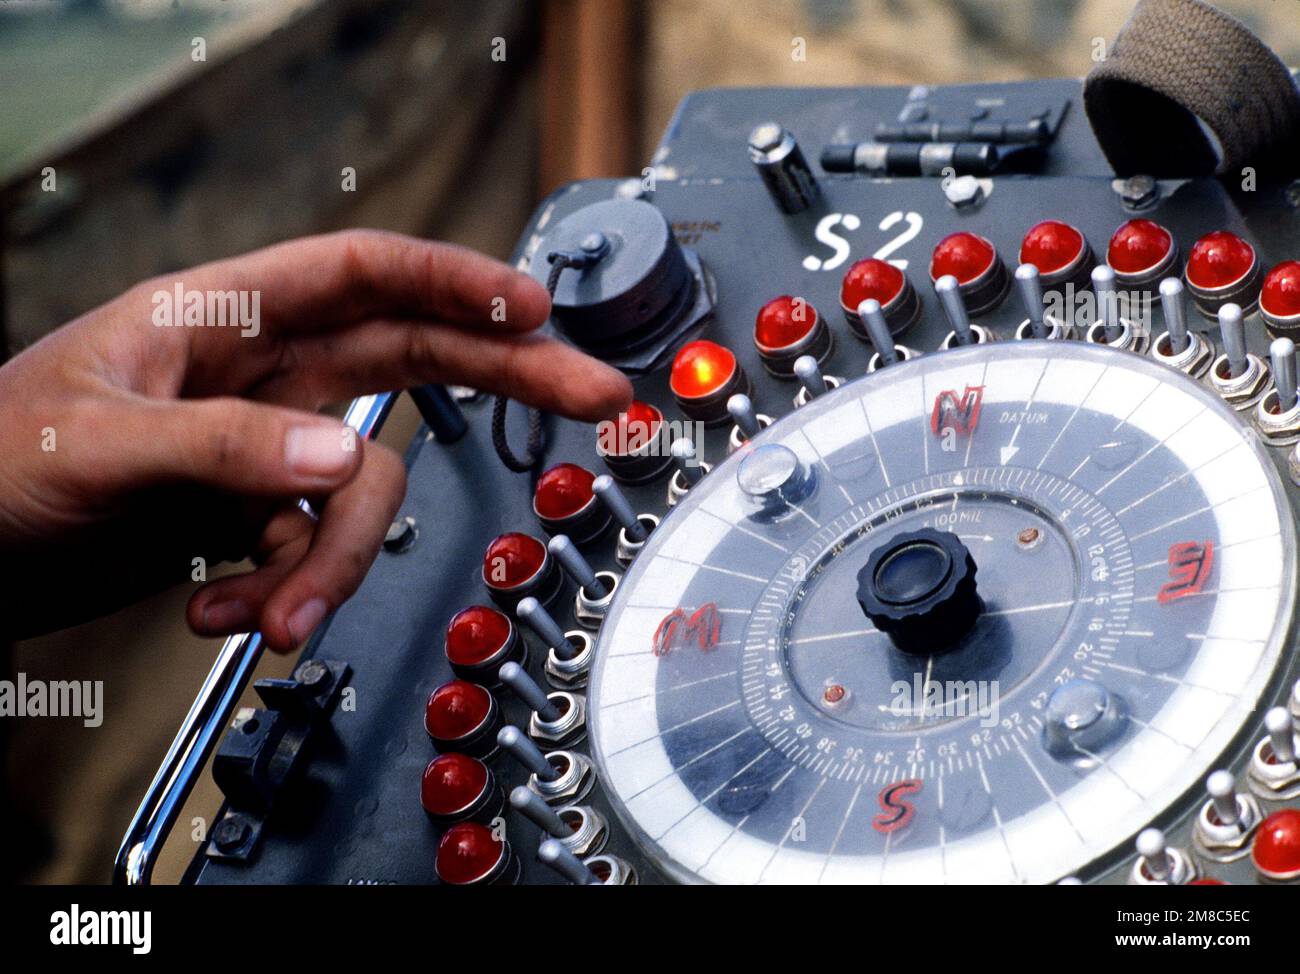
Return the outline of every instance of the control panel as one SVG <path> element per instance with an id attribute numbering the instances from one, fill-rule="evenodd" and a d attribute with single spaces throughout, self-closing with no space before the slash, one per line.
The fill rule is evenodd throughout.
<path id="1" fill-rule="evenodd" d="M 465 427 L 453 443 L 436 421 L 410 444 L 408 499 L 363 587 L 313 638 L 293 679 L 258 685 L 265 707 L 238 715 L 213 759 L 228 801 L 188 875 L 196 883 L 499 883 L 1283 882 L 1300 877 L 1300 707 L 1294 619 L 1300 423 L 1294 338 L 1300 329 L 1300 183 L 1113 174 L 1085 119 L 1077 80 L 927 89 L 754 89 L 705 91 L 682 102 L 651 167 L 638 178 L 576 182 L 549 196 L 522 232 L 514 263 L 552 291 L 550 330 L 633 378 L 637 402 L 601 425 L 559 420 L 461 388 L 448 391 Z"/>

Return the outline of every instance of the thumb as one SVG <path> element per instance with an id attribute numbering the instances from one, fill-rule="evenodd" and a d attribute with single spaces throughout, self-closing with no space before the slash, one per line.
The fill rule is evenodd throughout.
<path id="1" fill-rule="evenodd" d="M 227 491 L 256 496 L 296 496 L 333 491 L 351 479 L 361 464 L 361 449 L 356 432 L 336 419 L 307 412 L 260 404 L 231 396 L 197 400 L 136 400 L 123 406 L 115 427 L 125 433 L 124 443 L 96 466 L 101 472 L 116 471 L 117 486 L 129 488 L 165 483 L 192 482 Z"/>

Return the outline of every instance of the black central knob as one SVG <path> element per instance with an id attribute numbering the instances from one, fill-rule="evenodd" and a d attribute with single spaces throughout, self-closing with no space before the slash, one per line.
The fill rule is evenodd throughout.
<path id="1" fill-rule="evenodd" d="M 967 548 L 954 533 L 926 528 L 894 536 L 874 550 L 858 574 L 858 600 L 868 618 L 904 652 L 930 655 L 950 649 L 970 631 L 984 606 L 976 590 L 976 564 Z"/>

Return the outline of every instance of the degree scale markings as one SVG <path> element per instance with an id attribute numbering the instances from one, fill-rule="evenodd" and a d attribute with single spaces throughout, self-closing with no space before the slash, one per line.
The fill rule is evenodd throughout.
<path id="1" fill-rule="evenodd" d="M 1096 348 L 1061 348 L 1049 362 L 1031 346 L 961 349 L 899 365 L 811 402 L 762 434 L 767 442 L 784 442 L 831 479 L 790 519 L 775 525 L 728 517 L 734 465 L 723 460 L 679 506 L 629 570 L 603 631 L 591 688 L 593 750 L 616 808 L 622 795 L 645 795 L 620 813 L 671 861 L 680 878 L 853 881 L 895 877 L 915 868 L 938 881 L 962 882 L 999 868 L 1032 882 L 1054 879 L 1108 852 L 1107 835 L 1127 835 L 1195 784 L 1237 728 L 1195 710 L 1208 682 L 1217 701 L 1252 693 L 1268 681 L 1281 644 L 1253 621 L 1239 639 L 1197 635 L 1234 631 L 1233 612 L 1278 604 L 1277 620 L 1289 619 L 1294 580 L 1293 527 L 1256 499 L 1277 480 L 1253 443 L 1223 437 L 1238 421 L 1204 390 L 1181 386 L 1154 400 L 1165 373 L 1152 363 Z M 1050 530 L 1039 555 L 1072 550 L 1078 590 L 1052 589 L 1061 572 L 1026 568 L 1036 584 L 990 604 L 979 625 L 1002 639 L 1038 618 L 1067 627 L 1058 650 L 1037 649 L 1043 660 L 1002 689 L 1002 720 L 984 729 L 936 711 L 916 710 L 891 757 L 889 735 L 812 706 L 821 682 L 800 689 L 790 684 L 818 661 L 834 670 L 896 650 L 856 607 L 839 565 L 856 566 L 871 548 L 913 519 L 939 524 L 964 539 L 979 565 L 983 594 L 1015 550 L 1002 516 L 1037 518 L 1040 508 L 1068 512 L 1067 526 Z M 1066 774 L 1040 745 L 1041 711 L 1024 705 L 1044 681 L 1070 669 L 1138 702 L 1122 742 L 1095 750 L 1098 763 L 1090 774 Z M 933 382 L 946 389 L 967 377 L 986 381 L 988 418 L 940 470 L 927 435 L 918 456 L 908 425 L 929 425 L 889 393 L 933 368 L 944 374 Z M 642 624 L 658 622 L 648 607 L 717 601 L 728 637 L 707 653 L 677 651 L 657 661 L 646 654 Z M 1215 542 L 1214 576 L 1196 596 L 1159 606 L 1160 565 L 1150 547 L 1184 535 Z M 874 789 L 911 779 L 922 782 L 906 842 L 871 834 Z M 707 547 L 676 546 L 662 586 L 637 584 L 660 547 L 686 537 L 700 515 L 710 518 Z M 978 814 L 953 796 L 971 779 L 990 803 L 983 819 L 953 827 L 935 817 L 952 802 L 960 815 Z M 1082 843 L 1070 814 L 1044 820 L 1037 806 L 1076 810 L 1082 805 L 1109 810 L 1107 823 L 1089 822 L 1090 841 Z M 1139 646 L 1166 647 L 1171 636 L 1188 648 L 1172 669 L 1143 664 Z M 1258 552 L 1286 552 L 1284 576 L 1271 586 L 1250 568 Z M 852 431 L 817 424 L 853 398 L 865 424 Z M 1181 757 L 1155 773 L 1142 760 L 1141 741 L 1155 741 Z M 1064 481 L 1057 467 L 1073 467 L 1082 452 L 1086 486 Z M 847 673 L 851 714 L 871 689 Z M 808 841 L 790 841 L 791 815 L 807 817 Z M 1177 409 L 1158 423 L 1138 408 L 1144 404 Z M 1022 467 L 997 463 L 1010 442 Z M 1102 437 L 1123 443 L 1119 450 L 1089 450 Z M 917 672 L 945 677 L 933 658 Z M 1219 682 L 1220 660 L 1230 660 L 1231 680 Z M 1159 493 L 1164 518 L 1144 502 Z M 1086 644 L 1080 663 L 1069 660 L 1080 639 Z M 767 689 L 780 683 L 793 687 L 774 698 Z M 654 773 L 634 774 L 631 756 Z M 823 587 L 839 599 L 817 604 Z M 1008 660 L 1026 658 L 1018 640 Z M 1114 494 L 1115 512 L 1097 500 Z M 866 440 L 876 463 L 863 464 Z M 1043 856 L 1021 856 L 1027 842 Z M 1126 545 L 1145 544 L 1136 560 Z M 1229 471 L 1238 488 L 1222 489 Z M 1053 827 L 1071 838 L 1052 842 Z"/>

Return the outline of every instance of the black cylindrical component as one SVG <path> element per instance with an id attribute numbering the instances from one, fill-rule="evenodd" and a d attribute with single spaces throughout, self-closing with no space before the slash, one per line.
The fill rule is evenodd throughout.
<path id="1" fill-rule="evenodd" d="M 444 386 L 437 384 L 428 384 L 420 387 L 414 387 L 408 390 L 422 417 L 439 443 L 454 443 L 467 433 L 468 426 L 461 409 Z"/>

